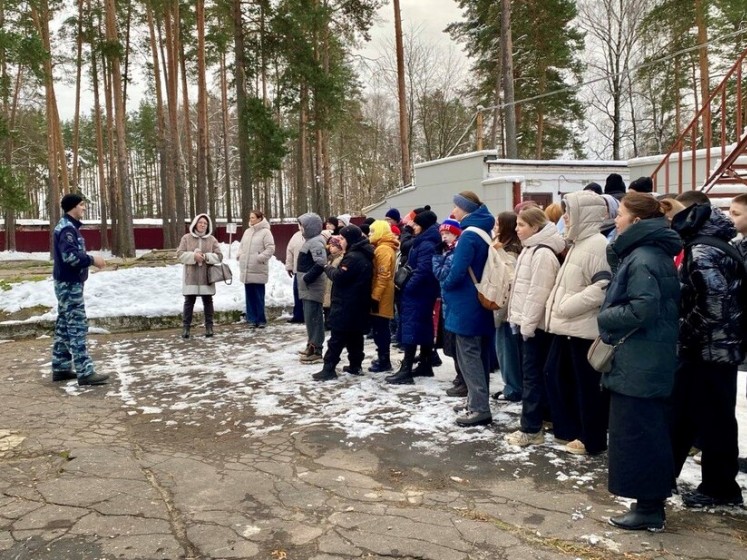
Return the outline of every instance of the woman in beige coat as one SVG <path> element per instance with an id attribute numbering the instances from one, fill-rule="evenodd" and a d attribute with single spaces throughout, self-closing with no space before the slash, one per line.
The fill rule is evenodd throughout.
<path id="1" fill-rule="evenodd" d="M 607 241 L 599 230 L 607 214 L 607 205 L 602 197 L 588 190 L 567 194 L 562 202 L 566 227 L 566 239 L 569 249 L 549 297 L 546 312 L 546 328 L 554 335 L 547 361 L 545 376 L 555 439 L 559 444 L 567 443 L 565 450 L 578 455 L 601 453 L 607 449 L 608 393 L 600 390 L 601 375 L 588 364 L 587 355 L 590 346 L 598 334 L 597 317 L 612 276 L 606 255 Z"/>
<path id="2" fill-rule="evenodd" d="M 239 261 L 240 279 L 245 287 L 246 313 L 246 321 L 254 328 L 264 328 L 267 322 L 265 314 L 265 286 L 268 281 L 269 271 L 269 260 L 274 255 L 275 245 L 269 224 L 261 211 L 253 210 L 249 218 L 249 227 L 244 231 L 239 248 Z"/>
<path id="3" fill-rule="evenodd" d="M 213 228 L 210 217 L 205 214 L 200 214 L 195 217 L 190 226 L 189 232 L 182 237 L 177 252 L 177 258 L 184 265 L 183 280 L 183 293 L 184 297 L 183 316 L 183 338 L 189 338 L 194 306 L 197 296 L 201 297 L 203 302 L 206 333 L 206 337 L 213 337 L 213 324 L 214 310 L 212 297 L 216 291 L 215 285 L 208 283 L 208 266 L 218 264 L 222 261 L 222 255 L 218 241 L 211 235 Z"/>

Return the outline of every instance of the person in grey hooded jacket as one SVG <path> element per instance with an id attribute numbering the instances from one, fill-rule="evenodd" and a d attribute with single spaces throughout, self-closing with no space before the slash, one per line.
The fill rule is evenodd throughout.
<path id="1" fill-rule="evenodd" d="M 327 263 L 327 253 L 324 238 L 321 234 L 323 225 L 322 217 L 314 213 L 305 213 L 297 219 L 302 232 L 304 242 L 299 252 L 297 262 L 297 273 L 299 297 L 303 304 L 303 311 L 308 340 L 307 346 L 301 353 L 301 361 L 305 363 L 312 363 L 322 361 L 322 351 L 324 340 L 324 325 L 323 306 L 325 287 L 324 267 Z"/>

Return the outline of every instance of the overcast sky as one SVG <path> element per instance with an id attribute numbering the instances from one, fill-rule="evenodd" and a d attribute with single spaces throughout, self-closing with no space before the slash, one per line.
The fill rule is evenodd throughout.
<path id="1" fill-rule="evenodd" d="M 430 42 L 447 44 L 451 39 L 442 31 L 449 23 L 461 19 L 461 13 L 455 0 L 400 0 L 404 30 L 417 29 L 421 31 L 423 38 Z M 379 20 L 371 30 L 372 42 L 363 48 L 364 54 L 371 55 L 393 37 L 394 14 L 391 0 L 379 12 Z M 57 80 L 56 87 L 59 114 L 62 120 L 71 120 L 74 115 L 74 83 L 65 83 Z M 128 87 L 128 110 L 136 110 L 144 93 L 142 88 L 137 87 L 138 79 Z M 88 85 L 88 91 L 83 92 L 81 111 L 88 114 L 93 106 L 92 93 Z"/>

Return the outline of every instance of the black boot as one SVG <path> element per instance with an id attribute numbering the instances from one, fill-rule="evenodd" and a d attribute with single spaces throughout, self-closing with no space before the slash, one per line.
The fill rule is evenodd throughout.
<path id="1" fill-rule="evenodd" d="M 337 375 L 335 371 L 335 365 L 328 362 L 325 362 L 322 370 L 312 375 L 312 379 L 316 381 L 326 381 L 336 379 Z"/>
<path id="2" fill-rule="evenodd" d="M 412 377 L 433 377 L 434 373 L 432 368 L 433 346 L 422 345 L 421 347 L 420 360 L 416 368 L 412 372 Z"/>
<path id="3" fill-rule="evenodd" d="M 376 360 L 374 360 L 368 370 L 370 372 L 376 373 L 392 371 L 392 366 L 389 355 L 385 356 L 381 356 Z"/>
<path id="4" fill-rule="evenodd" d="M 400 366 L 399 370 L 392 375 L 385 377 L 385 382 L 392 384 L 415 384 L 412 375 L 412 369 L 415 352 L 415 346 L 411 345 L 406 345 L 405 347 L 404 356 Z"/>
<path id="5" fill-rule="evenodd" d="M 205 321 L 206 337 L 213 337 L 213 330 L 214 308 L 212 296 L 203 296 L 204 316 Z"/>
<path id="6" fill-rule="evenodd" d="M 638 500 L 634 507 L 627 513 L 623 515 L 610 518 L 609 523 L 616 527 L 628 530 L 647 530 L 653 532 L 659 532 L 664 530 L 665 523 L 664 504 L 664 500 Z"/>
<path id="7" fill-rule="evenodd" d="M 437 350 L 434 349 L 432 354 L 431 363 L 432 367 L 440 367 L 443 363 L 437 351 Z"/>
<path id="8" fill-rule="evenodd" d="M 182 338 L 187 340 L 190 336 L 190 329 L 193 316 L 193 312 L 196 296 L 185 296 L 183 307 L 183 327 Z"/>

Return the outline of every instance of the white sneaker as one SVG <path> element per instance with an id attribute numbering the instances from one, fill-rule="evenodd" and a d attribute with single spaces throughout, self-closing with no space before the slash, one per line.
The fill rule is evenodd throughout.
<path id="1" fill-rule="evenodd" d="M 533 434 L 520 431 L 522 430 L 518 430 L 505 436 L 505 441 L 511 445 L 522 447 L 525 447 L 531 445 L 538 445 L 544 443 L 544 435 L 542 431 Z"/>

